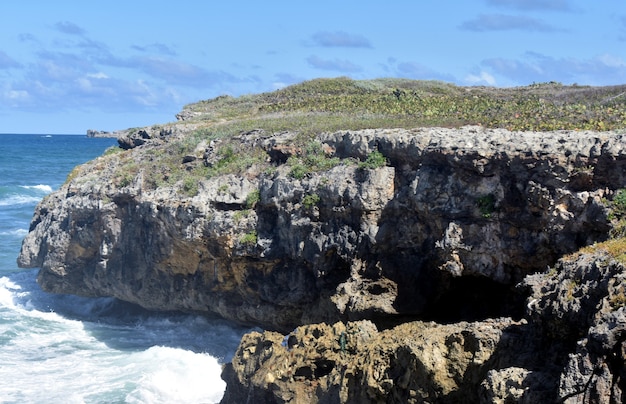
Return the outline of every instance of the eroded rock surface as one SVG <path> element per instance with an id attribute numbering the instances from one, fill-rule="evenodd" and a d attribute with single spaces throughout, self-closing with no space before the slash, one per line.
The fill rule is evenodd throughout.
<path id="1" fill-rule="evenodd" d="M 98 159 L 38 206 L 18 261 L 23 267 L 40 267 L 39 283 L 47 291 L 92 296 L 114 296 L 152 309 L 210 311 L 231 319 L 284 331 L 309 322 L 365 319 L 392 322 L 410 315 L 426 319 L 471 320 L 502 315 L 520 315 L 511 312 L 518 302 L 512 287 L 530 273 L 543 270 L 563 255 L 605 237 L 610 226 L 602 200 L 624 184 L 624 135 L 612 133 L 559 132 L 530 133 L 467 127 L 459 129 L 369 130 L 320 135 L 319 140 L 330 157 L 341 157 L 345 163 L 323 172 L 311 172 L 299 179 L 289 175 L 290 168 L 276 159 L 276 169 L 268 173 L 249 170 L 241 176 L 224 175 L 198 181 L 196 196 L 180 195 L 179 186 L 150 186 L 144 170 L 114 182 L 115 167 L 123 161 L 149 159 L 178 132 L 174 128 L 138 136 L 147 142 L 123 153 Z M 289 149 L 290 136 L 252 132 L 241 136 L 241 150 L 260 146 L 268 153 Z M 193 158 L 185 158 L 180 165 L 211 164 L 211 155 L 219 153 L 220 143 L 199 144 Z M 387 167 L 363 168 L 348 161 L 361 160 L 376 150 L 388 159 Z M 245 203 L 253 192 L 259 196 L 252 209 Z"/>
<path id="2" fill-rule="evenodd" d="M 477 402 L 479 393 L 477 387 L 487 368 L 497 361 L 495 357 L 502 341 L 516 336 L 506 329 L 520 326 L 507 318 L 480 323 L 460 323 L 448 325 L 419 322 L 405 323 L 391 329 L 379 332 L 374 324 L 368 321 L 302 326 L 285 336 L 272 332 L 248 334 L 244 337 L 232 362 L 225 368 L 223 376 L 229 385 L 222 402 L 242 402 L 251 401 L 304 403 L 327 402 L 359 403 L 368 402 Z"/>
<path id="3" fill-rule="evenodd" d="M 222 403 L 253 402 L 278 403 L 460 403 L 622 403 L 626 398 L 626 330 L 624 266 L 603 252 L 583 255 L 560 261 L 550 272 L 528 276 L 522 286 L 530 289 L 525 318 L 519 321 L 506 318 L 443 325 L 432 322 L 408 322 L 390 329 L 378 331 L 375 325 L 368 321 L 301 326 L 286 335 L 270 332 L 249 334 L 244 337 L 231 363 L 225 367 L 222 377 L 229 384 Z"/>
<path id="4" fill-rule="evenodd" d="M 616 133 L 574 132 L 530 133 L 480 128 L 352 131 L 319 135 L 318 140 L 327 158 L 340 159 L 332 168 L 292 176 L 288 160 L 302 152 L 291 133 L 267 134 L 261 130 L 243 133 L 229 146 L 231 155 L 259 149 L 273 166 L 267 171 L 253 165 L 240 175 L 223 174 L 191 183 L 184 178 L 155 185 L 155 176 L 131 162 L 151 161 L 167 152 L 169 143 L 184 136 L 185 129 L 170 127 L 136 131 L 119 141 L 126 151 L 100 158 L 78 169 L 61 189 L 45 198 L 38 206 L 17 262 L 24 267 L 39 267 L 38 283 L 47 291 L 88 296 L 113 296 L 155 310 L 181 310 L 216 313 L 230 319 L 274 330 L 246 335 L 223 376 L 229 385 L 223 402 L 591 402 L 624 402 L 625 385 L 624 265 L 601 252 L 558 259 L 584 246 L 605 239 L 612 226 L 605 202 L 626 185 L 624 135 Z M 224 155 L 224 145 L 220 139 L 200 142 L 176 164 L 187 173 L 200 166 L 218 167 Z M 387 165 L 369 166 L 358 164 L 376 151 L 386 157 Z"/>

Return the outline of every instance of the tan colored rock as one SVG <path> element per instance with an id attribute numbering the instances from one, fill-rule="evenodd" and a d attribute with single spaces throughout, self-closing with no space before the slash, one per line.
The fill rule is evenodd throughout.
<path id="1" fill-rule="evenodd" d="M 419 322 L 406 323 L 388 330 L 378 331 L 372 323 L 367 321 L 303 326 L 284 336 L 273 332 L 251 333 L 244 336 L 232 362 L 226 366 L 223 375 L 228 384 L 223 403 L 243 402 L 310 403 L 323 402 L 352 403 L 375 402 L 477 402 L 479 386 L 488 365 L 494 360 L 503 332 L 518 325 L 508 318 L 477 323 L 461 323 L 450 325 Z"/>

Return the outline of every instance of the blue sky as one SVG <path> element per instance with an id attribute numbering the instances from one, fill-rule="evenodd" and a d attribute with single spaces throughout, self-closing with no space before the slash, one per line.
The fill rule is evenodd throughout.
<path id="1" fill-rule="evenodd" d="M 608 85 L 626 83 L 626 3 L 622 0 L 527 0 L 351 1 L 251 1 L 231 0 L 227 2 L 138 0 L 95 2 L 23 0 L 0 4 L 0 133 L 85 133 L 86 129 L 113 130 L 170 122 L 185 104 L 225 94 L 235 95 L 268 91 L 312 78 L 346 76 L 358 79 L 393 77 L 447 81 L 460 85 L 516 86 L 555 80 L 567 84 Z"/>

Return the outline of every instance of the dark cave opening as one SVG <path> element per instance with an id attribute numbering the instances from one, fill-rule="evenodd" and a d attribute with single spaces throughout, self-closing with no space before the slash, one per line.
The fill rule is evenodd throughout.
<path id="1" fill-rule="evenodd" d="M 477 276 L 450 277 L 448 287 L 441 293 L 429 302 L 426 306 L 421 319 L 428 321 L 435 321 L 439 323 L 450 323 L 462 321 L 480 321 L 488 318 L 509 317 L 518 320 L 524 315 L 524 309 L 525 295 L 513 285 L 503 284 L 485 277 Z"/>

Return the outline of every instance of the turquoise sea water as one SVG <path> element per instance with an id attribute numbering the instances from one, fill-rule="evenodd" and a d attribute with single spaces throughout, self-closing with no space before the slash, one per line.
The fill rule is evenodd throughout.
<path id="1" fill-rule="evenodd" d="M 99 155 L 107 148 L 117 143 L 114 139 L 92 139 L 81 136 L 57 135 L 18 135 L 0 134 L 0 403 L 212 403 L 221 400 L 225 386 L 220 378 L 221 364 L 230 359 L 245 329 L 222 320 L 187 314 L 155 313 L 109 298 L 90 299 L 73 296 L 48 294 L 42 291 L 35 282 L 37 270 L 18 269 L 16 262 L 22 239 L 26 235 L 35 206 L 45 195 L 60 187 L 73 167 Z"/>

